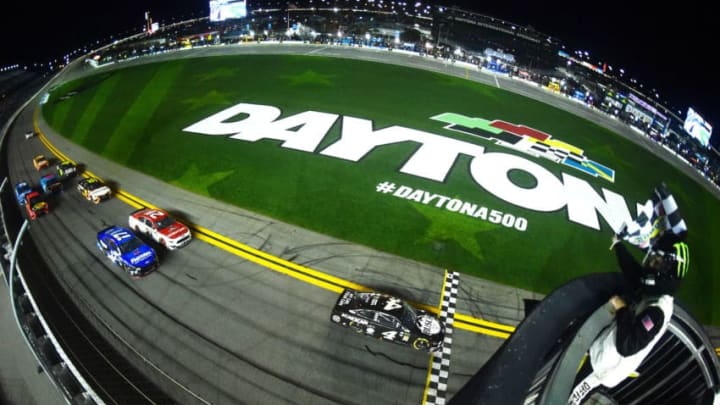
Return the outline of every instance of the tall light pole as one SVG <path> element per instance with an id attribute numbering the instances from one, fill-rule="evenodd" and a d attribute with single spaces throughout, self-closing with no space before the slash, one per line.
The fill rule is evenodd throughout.
<path id="1" fill-rule="evenodd" d="M 152 19 L 150 15 L 150 11 L 146 11 L 145 13 L 146 29 L 146 34 L 149 35 L 152 33 Z"/>

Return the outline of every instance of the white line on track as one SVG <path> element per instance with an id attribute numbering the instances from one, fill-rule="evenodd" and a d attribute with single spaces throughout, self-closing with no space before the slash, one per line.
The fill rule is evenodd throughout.
<path id="1" fill-rule="evenodd" d="M 321 48 L 315 49 L 306 53 L 306 55 L 308 55 L 321 52 L 327 49 L 327 47 L 323 47 Z"/>
<path id="2" fill-rule="evenodd" d="M 453 330 L 454 316 L 456 309 L 459 281 L 459 273 L 455 272 L 448 272 L 446 275 L 442 300 L 441 305 L 440 320 L 445 326 L 445 333 L 443 345 L 441 350 L 433 353 L 432 365 L 430 370 L 429 381 L 425 392 L 424 405 L 444 405 L 446 401 L 445 397 L 448 383 Z"/>

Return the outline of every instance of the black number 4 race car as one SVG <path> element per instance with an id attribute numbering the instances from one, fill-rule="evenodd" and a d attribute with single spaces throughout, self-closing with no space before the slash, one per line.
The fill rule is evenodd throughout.
<path id="1" fill-rule="evenodd" d="M 340 296 L 333 309 L 331 317 L 331 321 L 364 334 L 399 344 L 413 347 L 414 349 L 433 352 L 441 349 L 445 333 L 443 325 L 436 317 L 422 310 L 414 308 L 399 298 L 387 294 L 358 292 L 350 289 L 345 289 Z"/>

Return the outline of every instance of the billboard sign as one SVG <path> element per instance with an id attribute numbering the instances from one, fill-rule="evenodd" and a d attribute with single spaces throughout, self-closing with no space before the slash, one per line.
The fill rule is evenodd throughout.
<path id="1" fill-rule="evenodd" d="M 689 106 L 683 128 L 688 134 L 695 138 L 706 148 L 712 133 L 712 126 L 707 122 L 695 111 Z"/>
<path id="2" fill-rule="evenodd" d="M 223 21 L 229 19 L 237 19 L 246 17 L 247 13 L 246 0 L 239 1 L 225 0 L 210 0 L 209 5 L 210 13 L 209 17 L 210 21 Z"/>

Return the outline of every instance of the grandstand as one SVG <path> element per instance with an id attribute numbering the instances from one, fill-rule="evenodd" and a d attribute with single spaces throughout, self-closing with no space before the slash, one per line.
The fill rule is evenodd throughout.
<path id="1" fill-rule="evenodd" d="M 560 94 L 615 117 L 632 128 L 640 135 L 653 139 L 687 163 L 716 186 L 720 186 L 720 155 L 703 146 L 682 129 L 684 118 L 619 78 L 603 67 L 595 66 L 583 60 L 583 56 L 570 54 L 561 40 L 528 27 L 455 7 L 400 2 L 322 1 L 305 0 L 292 3 L 273 1 L 251 3 L 248 18 L 211 22 L 207 17 L 164 26 L 157 32 L 105 47 L 92 55 L 91 62 L 100 64 L 114 62 L 147 54 L 197 46 L 231 44 L 246 41 L 276 41 L 293 40 L 311 43 L 374 47 L 407 50 L 453 62 L 466 62 L 478 67 L 522 78 L 542 86 L 554 88 Z"/>

